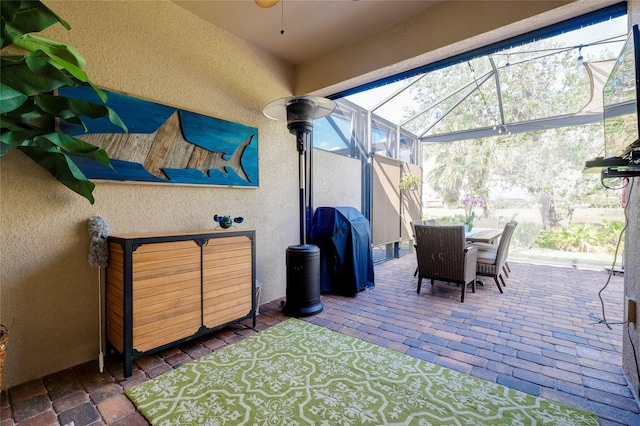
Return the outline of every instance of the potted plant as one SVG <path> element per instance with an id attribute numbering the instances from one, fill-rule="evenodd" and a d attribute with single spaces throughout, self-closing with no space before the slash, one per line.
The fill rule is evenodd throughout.
<path id="1" fill-rule="evenodd" d="M 482 197 L 478 195 L 471 195 L 471 196 L 462 197 L 461 202 L 465 212 L 465 217 L 463 222 L 466 228 L 467 232 L 471 231 L 473 227 L 473 222 L 475 218 L 475 214 L 474 207 L 480 207 L 484 205 L 484 201 Z"/>
<path id="2" fill-rule="evenodd" d="M 83 157 L 111 166 L 107 153 L 101 148 L 66 134 L 56 131 L 56 120 L 63 120 L 83 126 L 82 117 L 97 118 L 108 116 L 111 122 L 126 130 L 126 126 L 112 109 L 103 104 L 54 95 L 53 91 L 62 87 L 91 86 L 103 102 L 107 101 L 106 94 L 90 82 L 84 70 L 85 60 L 79 52 L 71 46 L 31 33 L 41 31 L 57 23 L 62 24 L 69 31 L 70 26 L 39 1 L 15 1 L 1 0 L 0 7 L 2 33 L 1 46 L 2 51 L 0 77 L 0 159 L 11 149 L 19 150 L 48 171 L 62 184 L 94 203 L 93 190 L 95 186 L 82 172 L 73 159 Z"/>
<path id="3" fill-rule="evenodd" d="M 400 180 L 399 189 L 404 190 L 416 189 L 421 185 L 423 181 L 421 176 L 414 174 L 408 173 L 410 174 L 403 175 Z"/>

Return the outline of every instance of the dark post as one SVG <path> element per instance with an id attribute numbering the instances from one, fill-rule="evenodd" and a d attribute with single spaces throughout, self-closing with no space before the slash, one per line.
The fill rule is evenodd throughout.
<path id="1" fill-rule="evenodd" d="M 320 297 L 321 290 L 320 261 L 320 250 L 317 246 L 306 244 L 308 218 L 312 215 L 311 206 L 311 172 L 309 168 L 311 161 L 311 149 L 308 145 L 309 137 L 313 130 L 313 120 L 331 114 L 335 109 L 335 103 L 327 99 L 305 96 L 279 99 L 266 106 L 263 112 L 267 117 L 278 120 L 283 120 L 286 111 L 287 127 L 290 133 L 296 136 L 297 149 L 299 156 L 299 185 L 300 245 L 287 247 L 286 256 L 287 277 L 286 300 L 282 307 L 285 314 L 291 316 L 306 316 L 313 315 L 322 311 L 323 307 Z"/>

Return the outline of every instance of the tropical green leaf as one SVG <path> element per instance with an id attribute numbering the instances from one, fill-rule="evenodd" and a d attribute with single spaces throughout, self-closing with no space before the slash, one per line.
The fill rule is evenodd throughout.
<path id="1" fill-rule="evenodd" d="M 8 146 L 17 147 L 22 146 L 26 146 L 33 142 L 33 137 L 32 133 L 26 130 L 20 129 L 13 129 L 15 130 L 3 131 L 0 135 L 0 142 Z"/>
<path id="2" fill-rule="evenodd" d="M 96 185 L 89 181 L 86 177 L 73 161 L 64 153 L 56 150 L 44 151 L 30 147 L 20 147 L 19 149 L 42 167 L 49 171 L 58 181 L 80 195 L 86 198 L 92 204 L 94 204 L 93 190 Z"/>
<path id="3" fill-rule="evenodd" d="M 3 121 L 2 126 L 3 128 L 8 125 L 12 125 L 26 129 L 35 129 L 42 126 L 41 118 L 46 118 L 42 111 L 34 102 L 34 97 L 28 97 L 23 104 L 14 110 L 2 116 Z M 53 129 L 53 122 L 50 122 L 49 129 Z"/>
<path id="4" fill-rule="evenodd" d="M 54 131 L 55 119 L 61 119 L 84 128 L 83 118 L 97 119 L 107 116 L 112 123 L 127 131 L 127 127 L 114 110 L 103 104 L 107 102 L 107 94 L 91 82 L 84 70 L 86 60 L 74 47 L 31 33 L 41 31 L 58 22 L 70 30 L 70 26 L 39 1 L 18 1 L 0 0 L 0 11 L 2 34 L 2 48 L 12 44 L 31 53 L 24 55 L 8 55 L 0 57 L 0 85 L 1 111 L 0 158 L 11 149 L 19 149 L 42 167 L 46 169 L 63 184 L 89 200 L 93 205 L 94 199 L 92 193 L 95 185 L 90 182 L 75 163 L 73 158 L 86 158 L 111 167 L 109 159 L 105 150 L 75 137 Z M 103 103 L 53 95 L 56 89 L 64 87 L 88 86 L 92 87 Z"/>
<path id="5" fill-rule="evenodd" d="M 78 80 L 84 83 L 88 83 L 89 79 L 86 73 L 82 68 L 55 55 L 48 55 L 53 61 L 64 69 L 68 72 L 74 77 Z"/>
<path id="6" fill-rule="evenodd" d="M 48 92 L 64 86 L 70 86 L 74 87 L 78 85 L 73 78 L 63 70 L 58 69 L 49 62 L 47 57 L 43 58 L 35 56 L 27 55 L 22 62 L 13 62 L 5 66 L 6 62 L 3 62 L 2 72 L 0 76 L 0 81 L 4 84 L 9 86 L 19 91 L 28 96 L 31 96 L 43 92 Z"/>
<path id="7" fill-rule="evenodd" d="M 66 84 L 76 84 L 73 75 L 69 75 L 68 71 L 62 67 L 46 53 L 41 51 L 36 51 L 24 57 L 26 65 L 31 72 L 40 78 L 51 80 L 57 80 Z"/>
<path id="8" fill-rule="evenodd" d="M 69 31 L 70 25 L 59 17 L 42 3 L 34 1 L 12 1 L 2 0 L 0 7 L 0 15 L 3 21 L 2 30 L 2 48 L 6 47 L 27 33 L 34 32 L 39 32 L 58 22 L 60 23 Z"/>
<path id="9" fill-rule="evenodd" d="M 106 103 L 108 100 L 108 98 L 105 92 L 101 89 L 93 84 L 92 82 L 88 81 L 88 84 L 93 88 L 95 92 L 102 101 L 102 102 Z M 125 127 L 123 122 L 123 128 L 126 132 L 126 125 Z"/>
<path id="10" fill-rule="evenodd" d="M 45 95 L 35 96 L 37 105 L 45 112 L 54 114 L 58 117 L 62 118 L 75 124 L 83 124 L 75 120 L 77 117 L 84 116 L 94 119 L 106 116 L 108 116 L 111 122 L 127 131 L 127 128 L 115 111 L 105 105 L 81 99 L 59 96 Z"/>
<path id="11" fill-rule="evenodd" d="M 0 159 L 10 150 L 16 147 L 9 145 L 8 145 L 1 142 L 0 143 Z"/>
<path id="12" fill-rule="evenodd" d="M 26 101 L 28 97 L 22 93 L 0 82 L 0 114 L 5 114 L 16 109 L 20 106 Z"/>
<path id="13" fill-rule="evenodd" d="M 86 116 L 93 119 L 99 118 L 108 114 L 108 108 L 104 105 L 81 99 L 44 94 L 35 97 L 36 104 L 44 111 L 55 115 L 64 119 L 80 116 Z"/>
<path id="14" fill-rule="evenodd" d="M 15 110 L 9 114 L 4 114 L 1 116 L 0 127 L 2 136 L 6 132 L 15 130 L 19 130 L 23 131 L 30 126 L 24 122 L 26 121 L 18 114 L 14 115 Z"/>
<path id="15" fill-rule="evenodd" d="M 77 126 L 82 127 L 84 133 L 85 133 L 89 130 L 88 129 L 85 124 L 79 116 L 75 117 L 68 117 L 64 120 L 69 123 Z"/>
<path id="16" fill-rule="evenodd" d="M 68 64 L 69 68 L 66 66 L 63 67 L 71 72 L 70 68 L 78 68 L 83 69 L 86 65 L 86 61 L 82 55 L 72 46 L 59 42 L 50 39 L 45 37 L 31 34 L 26 34 L 19 39 L 14 41 L 14 45 L 31 52 L 42 51 L 50 57 L 55 58 L 61 62 Z"/>
<path id="17" fill-rule="evenodd" d="M 73 156 L 91 159 L 111 168 L 108 155 L 105 150 L 80 139 L 59 132 L 55 132 L 37 137 L 34 142 L 41 143 L 46 141 L 58 147 Z"/>
<path id="18" fill-rule="evenodd" d="M 111 108 L 107 106 L 108 112 L 109 120 L 114 124 L 118 126 L 124 130 L 126 132 L 128 132 L 128 129 L 126 125 L 121 119 L 117 113 Z"/>
<path id="19" fill-rule="evenodd" d="M 0 8 L 0 15 L 3 21 L 8 23 L 10 22 L 14 22 L 18 13 L 19 13 L 21 4 L 23 2 L 15 1 L 6 1 L 1 2 L 2 8 Z M 4 32 L 4 27 L 3 30 Z"/>
<path id="20" fill-rule="evenodd" d="M 0 135 L 0 159 L 11 149 L 23 146 L 27 146 L 33 143 L 32 138 L 32 132 L 13 126 L 6 126 L 4 118 L 3 120 L 2 127 L 2 132 Z"/>
<path id="21" fill-rule="evenodd" d="M 0 81 L 28 95 L 52 91 L 60 87 L 75 87 L 88 84 L 92 87 L 99 98 L 106 103 L 108 99 L 104 91 L 89 81 L 88 77 L 84 71 L 58 57 L 54 57 L 42 51 L 38 51 L 31 54 L 22 56 L 6 56 L 0 57 L 3 72 L 0 76 Z"/>

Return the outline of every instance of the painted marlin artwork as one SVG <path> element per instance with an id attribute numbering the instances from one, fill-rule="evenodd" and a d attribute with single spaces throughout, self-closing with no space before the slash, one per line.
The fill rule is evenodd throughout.
<path id="1" fill-rule="evenodd" d="M 83 173 L 90 179 L 163 183 L 258 187 L 258 128 L 195 113 L 107 90 L 108 106 L 115 110 L 128 127 L 128 134 L 105 118 L 84 121 L 87 131 L 80 125 L 60 122 L 60 130 L 103 148 L 108 153 L 113 170 L 90 159 L 74 158 Z M 58 95 L 100 102 L 91 88 L 60 89 Z"/>

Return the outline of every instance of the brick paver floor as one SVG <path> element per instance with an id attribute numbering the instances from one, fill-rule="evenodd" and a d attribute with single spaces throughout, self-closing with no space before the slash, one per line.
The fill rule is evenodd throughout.
<path id="1" fill-rule="evenodd" d="M 426 281 L 420 295 L 416 294 L 415 256 L 408 255 L 375 266 L 375 288 L 361 292 L 356 297 L 322 296 L 325 306 L 323 312 L 304 319 L 319 325 L 444 366 L 535 395 L 598 413 L 602 425 L 640 425 L 640 410 L 621 367 L 622 327 L 619 323 L 623 314 L 623 278 L 614 276 L 602 294 L 605 316 L 612 329 L 602 323 L 603 311 L 598 294 L 607 281 L 607 273 L 600 271 L 510 262 L 512 272 L 502 295 L 490 278 L 474 294 L 468 291 L 464 303 L 460 303 L 460 289 L 452 284 L 438 283 L 433 287 Z M 256 331 L 241 325 L 235 325 L 194 341 L 137 360 L 131 377 L 124 380 L 120 361 L 108 358 L 104 374 L 98 372 L 96 360 L 2 391 L 0 426 L 73 424 L 79 425 L 144 425 L 148 424 L 124 394 L 123 390 L 175 368 L 183 363 L 240 340 Z M 262 305 L 256 329 L 263 330 L 287 318 L 281 312 L 280 299 Z"/>

